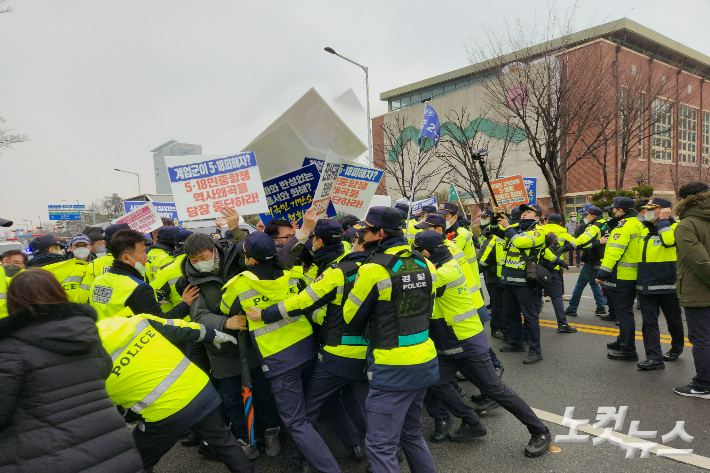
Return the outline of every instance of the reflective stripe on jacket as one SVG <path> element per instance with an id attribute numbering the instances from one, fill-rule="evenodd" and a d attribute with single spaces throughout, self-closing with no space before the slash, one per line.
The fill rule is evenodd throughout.
<path id="1" fill-rule="evenodd" d="M 83 281 L 85 277 L 88 264 L 84 261 L 73 258 L 68 260 L 45 266 L 42 269 L 52 273 L 66 291 L 69 302 L 84 303 L 88 302 L 91 287 L 85 285 Z"/>
<path id="2" fill-rule="evenodd" d="M 636 288 L 639 294 L 651 294 L 676 293 L 677 269 L 677 258 L 674 231 L 677 223 L 670 224 L 667 219 L 657 220 L 653 233 L 646 223 L 640 234 L 642 240 L 641 249 L 641 254 L 639 258 Z"/>

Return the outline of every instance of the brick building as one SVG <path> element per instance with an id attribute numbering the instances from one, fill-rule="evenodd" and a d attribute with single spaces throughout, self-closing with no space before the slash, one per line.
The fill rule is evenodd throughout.
<path id="1" fill-rule="evenodd" d="M 609 68 L 607 83 L 609 106 L 607 129 L 618 130 L 604 145 L 604 164 L 600 164 L 598 149 L 593 160 L 580 144 L 581 140 L 565 139 L 561 144 L 561 160 L 575 163 L 566 175 L 565 212 L 569 213 L 585 204 L 591 195 L 604 188 L 604 173 L 608 188 L 629 188 L 643 184 L 652 184 L 657 195 L 673 199 L 678 187 L 692 180 L 707 181 L 710 174 L 710 87 L 704 79 L 710 79 L 710 57 L 697 52 L 628 19 L 622 19 L 574 34 L 564 44 L 553 41 L 538 47 L 542 57 L 570 64 L 587 64 L 583 56 L 593 51 L 600 63 L 589 67 Z M 485 118 L 476 114 L 486 106 L 486 87 L 482 84 L 498 72 L 478 63 L 464 68 L 381 93 L 381 99 L 388 102 L 388 113 L 373 119 L 374 164 L 384 169 L 390 156 L 383 131 L 404 120 L 416 128 L 420 124 L 425 100 L 437 111 L 442 122 L 448 110 L 467 109 L 476 123 Z M 537 201 L 546 212 L 551 211 L 550 192 L 539 169 L 528 155 L 525 141 L 509 144 L 504 175 L 520 174 L 538 178 Z M 421 194 L 447 188 L 453 174 L 464 174 L 463 170 L 450 170 L 445 180 L 438 170 L 444 164 L 430 161 L 422 169 L 423 177 L 432 176 L 431 182 Z M 489 142 L 493 149 L 501 146 L 499 137 L 489 128 L 478 129 L 489 135 Z M 393 183 L 386 182 L 387 192 L 394 198 L 402 197 Z M 401 142 L 406 144 L 411 137 L 404 133 Z M 414 159 L 416 147 L 410 143 L 415 152 L 403 159 Z M 467 205 L 475 203 L 473 196 L 468 195 Z M 599 131 L 587 128 L 584 133 L 593 134 Z"/>

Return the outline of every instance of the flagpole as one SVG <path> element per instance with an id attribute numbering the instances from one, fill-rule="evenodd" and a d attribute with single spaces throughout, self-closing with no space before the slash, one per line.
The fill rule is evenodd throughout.
<path id="1" fill-rule="evenodd" d="M 456 189 L 454 184 L 453 183 L 451 184 L 455 191 L 463 211 L 465 219 L 466 218 L 468 218 L 465 211 L 464 204 L 460 197 L 460 195 Z"/>
<path id="2" fill-rule="evenodd" d="M 410 197 L 410 202 L 409 202 L 407 218 L 404 225 L 409 225 L 409 221 L 411 216 L 411 211 L 414 200 L 414 192 L 416 181 L 418 171 L 420 154 L 421 149 L 421 145 L 419 145 L 418 148 L 417 156 L 415 164 L 414 174 L 412 179 L 412 183 Z"/>

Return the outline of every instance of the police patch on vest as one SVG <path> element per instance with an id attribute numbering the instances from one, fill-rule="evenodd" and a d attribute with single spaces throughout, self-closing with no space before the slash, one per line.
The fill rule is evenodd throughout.
<path id="1" fill-rule="evenodd" d="M 424 272 L 419 273 L 409 274 L 402 275 L 403 290 L 410 290 L 419 288 L 426 287 L 426 277 Z"/>
<path id="2" fill-rule="evenodd" d="M 104 304 L 108 304 L 112 296 L 113 288 L 103 286 L 95 285 L 93 291 L 92 298 L 92 302 Z"/>
<path id="3" fill-rule="evenodd" d="M 618 233 L 616 234 L 614 234 L 612 238 L 614 239 L 612 240 L 617 240 L 619 239 L 621 235 Z"/>
<path id="4" fill-rule="evenodd" d="M 541 236 L 540 232 L 536 231 L 534 231 L 534 236 L 537 237 Z"/>

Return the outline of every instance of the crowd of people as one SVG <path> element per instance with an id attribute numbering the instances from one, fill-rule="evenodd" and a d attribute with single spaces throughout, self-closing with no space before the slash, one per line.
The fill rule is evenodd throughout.
<path id="1" fill-rule="evenodd" d="M 423 409 L 435 420 L 430 442 L 469 442 L 488 433 L 480 417 L 498 406 L 510 411 L 527 429 L 531 438 L 523 450 L 526 457 L 543 456 L 551 442 L 550 431 L 527 404 L 502 378 L 505 369 L 488 337 L 503 341 L 497 352 L 526 352 L 523 364 L 542 362 L 539 317 L 546 299 L 552 303 L 560 334 L 571 334 L 583 290 L 590 284 L 597 307 L 594 314 L 619 325 L 619 338 L 609 345 L 611 360 L 639 360 L 635 344 L 634 302 L 640 304 L 645 359 L 637 363 L 640 371 L 661 369 L 681 355 L 685 344 L 681 310 L 684 306 L 697 374 L 689 385 L 674 389 L 679 395 L 710 399 L 710 187 L 697 182 L 681 187 L 675 212 L 668 200 L 618 198 L 604 210 L 589 204 L 572 227 L 560 214 L 544 215 L 537 205 L 482 210 L 476 237 L 453 201 L 425 207 L 412 215 L 407 204 L 371 208 L 363 221 L 351 216 L 320 220 L 311 209 L 298 224 L 274 219 L 250 233 L 240 230 L 237 211 L 225 208 L 226 228 L 209 235 L 175 228 L 169 221 L 148 236 L 119 224 L 74 235 L 67 244 L 48 234 L 31 241 L 32 258 L 15 249 L 0 256 L 0 466 L 14 465 L 15 470 L 149 472 L 177 442 L 196 447 L 203 456 L 220 461 L 232 472 L 253 472 L 256 457 L 281 455 L 281 438 L 287 433 L 295 444 L 290 460 L 292 472 L 340 472 L 339 465 L 317 429 L 318 421 L 328 422 L 337 438 L 366 471 L 394 473 L 405 459 L 413 473 L 437 471 L 422 432 Z M 563 273 L 576 253 L 582 268 L 566 309 Z M 669 351 L 662 353 L 658 318 L 662 310 L 673 342 Z M 481 392 L 467 399 L 457 382 L 468 379 Z M 454 416 L 462 420 L 455 432 L 451 427 Z"/>

